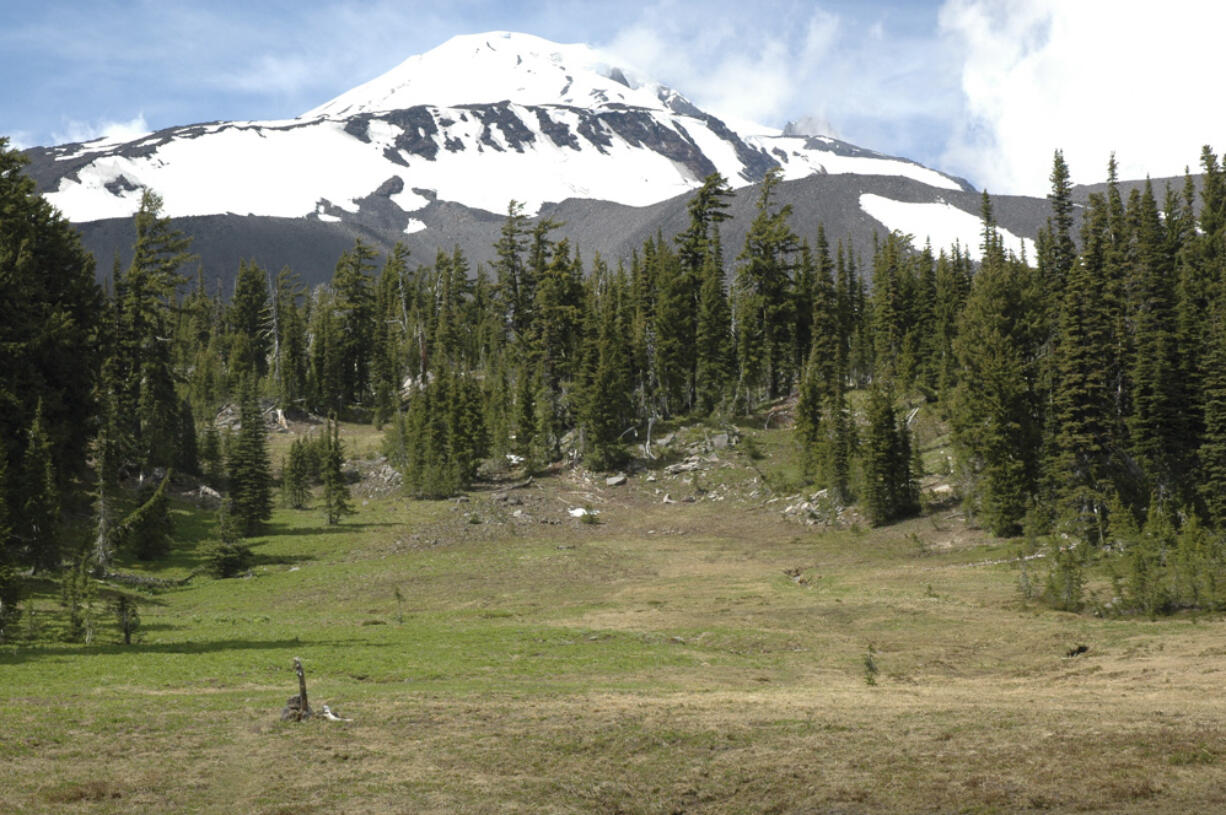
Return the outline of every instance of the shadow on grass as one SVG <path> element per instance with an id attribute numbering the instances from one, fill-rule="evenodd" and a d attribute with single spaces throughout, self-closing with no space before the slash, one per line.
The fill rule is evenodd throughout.
<path id="1" fill-rule="evenodd" d="M 315 561 L 316 557 L 309 555 L 286 554 L 280 555 L 271 555 L 262 553 L 256 549 L 253 549 L 252 554 L 251 566 L 293 565 Z"/>
<path id="2" fill-rule="evenodd" d="M 252 539 L 252 543 L 258 543 L 266 539 L 282 536 L 302 536 L 353 533 L 375 528 L 405 526 L 403 524 L 383 522 L 381 523 L 343 523 L 332 526 L 291 526 L 284 524 L 270 524 L 266 526 L 266 531 L 259 536 Z"/>
<path id="3" fill-rule="evenodd" d="M 260 650 L 295 652 L 308 648 L 348 647 L 353 645 L 351 640 L 332 639 L 328 640 L 304 640 L 293 638 L 289 639 L 265 640 L 237 639 L 200 642 L 190 641 L 151 644 L 137 643 L 126 645 L 111 643 L 84 645 L 71 645 L 32 644 L 28 646 L 15 645 L 0 651 L 0 666 L 17 664 L 47 658 L 106 656 L 147 654 L 196 655 L 233 651 Z M 389 647 L 383 643 L 363 642 L 363 649 Z"/>

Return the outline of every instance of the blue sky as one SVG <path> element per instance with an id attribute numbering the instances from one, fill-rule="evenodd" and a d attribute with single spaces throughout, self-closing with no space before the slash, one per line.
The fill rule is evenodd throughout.
<path id="1" fill-rule="evenodd" d="M 1173 174 L 1196 159 L 1203 142 L 1226 149 L 1226 118 L 1210 84 L 1200 88 L 1184 79 L 1218 75 L 1216 33 L 1226 28 L 1224 4 L 1170 0 L 1160 6 L 1126 0 L 997 0 L 696 2 L 688 0 L 562 2 L 249 0 L 200 3 L 177 0 L 4 0 L 0 5 L 0 70 L 7 91 L 0 98 L 0 134 L 25 147 L 211 120 L 291 118 L 455 35 L 490 30 L 522 31 L 564 42 L 585 41 L 609 50 L 708 109 L 780 126 L 789 120 L 812 115 L 840 138 L 960 174 L 995 192 L 1043 192 L 1053 148 L 1063 147 L 1077 181 L 1097 181 L 1112 149 L 1118 152 L 1124 176 Z M 1163 74 L 1177 69 L 1178 82 Z"/>

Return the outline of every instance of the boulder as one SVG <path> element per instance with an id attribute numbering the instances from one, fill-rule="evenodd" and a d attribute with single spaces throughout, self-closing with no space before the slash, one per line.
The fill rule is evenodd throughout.
<path id="1" fill-rule="evenodd" d="M 623 473 L 620 473 L 613 475 L 606 478 L 605 482 L 607 486 L 619 486 L 625 484 L 627 481 L 627 476 Z"/>

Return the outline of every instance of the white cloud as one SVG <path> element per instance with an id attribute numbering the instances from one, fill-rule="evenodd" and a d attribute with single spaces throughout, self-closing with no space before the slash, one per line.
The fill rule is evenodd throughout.
<path id="1" fill-rule="evenodd" d="M 35 146 L 35 137 L 28 131 L 16 131 L 8 133 L 0 133 L 0 137 L 5 137 L 9 139 L 8 149 L 24 150 L 29 148 Z"/>
<path id="2" fill-rule="evenodd" d="M 1062 149 L 1075 182 L 1090 183 L 1104 179 L 1110 152 L 1116 152 L 1122 178 L 1175 175 L 1197 162 L 1203 143 L 1226 148 L 1226 108 L 1217 99 L 1221 32 L 1226 28 L 1226 5 L 1188 0 L 1169 0 L 1161 4 L 1113 0 L 946 0 L 938 18 L 947 42 L 962 58 L 961 84 L 964 111 L 943 156 L 944 169 L 967 175 L 993 192 L 1045 194 L 1054 149 Z"/>
<path id="3" fill-rule="evenodd" d="M 644 8 L 636 20 L 616 31 L 604 47 L 655 79 L 671 85 L 716 115 L 780 127 L 788 116 L 806 114 L 827 118 L 823 109 L 805 109 L 797 112 L 797 96 L 835 44 L 840 24 L 839 18 L 821 9 L 805 9 L 804 13 L 759 15 L 752 9 L 710 14 L 701 25 L 693 25 L 694 8 L 685 8 L 667 0 Z"/>
<path id="4" fill-rule="evenodd" d="M 101 138 L 117 141 L 127 141 L 149 133 L 150 129 L 142 112 L 129 121 L 97 121 L 89 122 L 73 120 L 66 120 L 61 129 L 52 133 L 52 144 L 59 144 L 85 142 Z"/>

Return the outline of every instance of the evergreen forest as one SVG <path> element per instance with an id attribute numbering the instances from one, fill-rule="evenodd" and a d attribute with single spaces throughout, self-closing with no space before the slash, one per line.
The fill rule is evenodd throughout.
<path id="1" fill-rule="evenodd" d="M 1021 590 L 1062 610 L 1151 616 L 1226 608 L 1226 168 L 1209 146 L 1183 186 L 1122 192 L 1112 158 L 1104 191 L 1075 206 L 1068 168 L 1058 151 L 1051 167 L 1050 215 L 1030 258 L 1006 252 L 984 192 L 981 246 L 913 247 L 911 235 L 884 234 L 865 258 L 819 224 L 798 224 L 776 198 L 779 175 L 768 173 L 743 247 L 720 242 L 731 190 L 723 177 L 710 175 L 688 202 L 688 226 L 676 235 L 656 234 L 624 262 L 585 256 L 560 223 L 530 219 L 511 202 L 489 267 L 473 267 L 460 250 L 414 259 L 400 246 L 383 257 L 360 240 L 338 259 L 331 283 L 308 291 L 292 270 L 241 264 L 232 291 L 216 290 L 191 254 L 191 239 L 163 216 L 157 192 L 146 189 L 132 224 L 132 263 L 89 256 L 72 226 L 36 193 L 19 153 L 0 140 L 0 595 L 0 642 L 17 628 L 28 583 L 48 574 L 61 582 L 70 618 L 121 553 L 145 560 L 163 558 L 175 543 L 168 493 L 185 482 L 220 495 L 210 569 L 219 579 L 244 573 L 275 503 L 321 511 L 329 525 L 343 525 L 355 509 L 342 472 L 346 455 L 337 422 L 368 422 L 382 431 L 384 453 L 413 499 L 449 498 L 514 465 L 533 475 L 568 466 L 615 472 L 649 449 L 656 426 L 680 422 L 722 424 L 790 415 L 807 485 L 881 526 L 924 512 L 919 480 L 926 474 L 911 419 L 923 408 L 948 426 L 953 454 L 943 466 L 970 520 L 998 537 L 1030 540 L 1048 556 Z M 267 428 L 285 416 L 316 416 L 320 429 L 273 462 Z M 1086 591 L 1090 574 L 1106 575 L 1110 597 Z"/>

